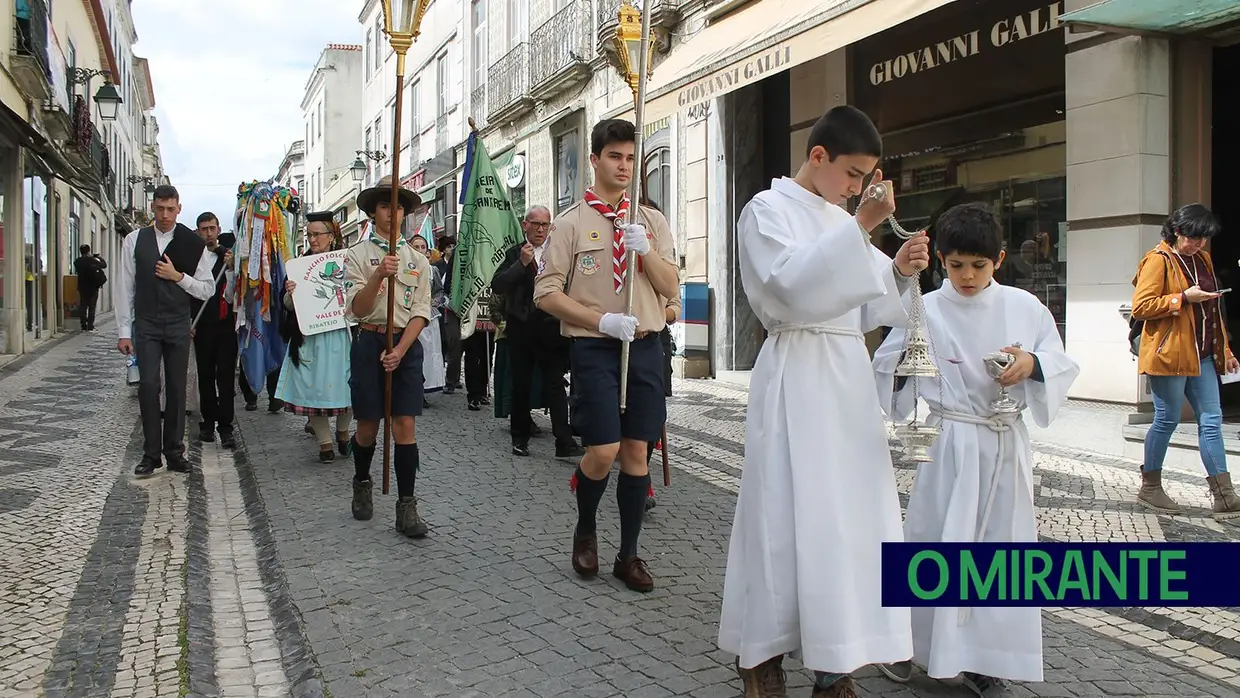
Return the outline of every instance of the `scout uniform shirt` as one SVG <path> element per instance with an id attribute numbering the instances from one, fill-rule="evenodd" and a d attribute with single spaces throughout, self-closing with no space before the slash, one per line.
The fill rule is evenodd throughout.
<path id="1" fill-rule="evenodd" d="M 355 317 L 352 312 L 352 306 L 355 296 L 366 284 L 386 254 L 384 249 L 366 237 L 348 248 L 345 258 L 346 279 L 345 286 L 347 316 L 364 325 L 386 326 L 387 322 L 387 288 L 395 281 L 397 292 L 394 305 L 393 330 L 403 330 L 416 317 L 424 318 L 429 324 L 431 317 L 431 291 L 432 277 L 428 259 L 406 242 L 398 245 L 397 256 L 401 259 L 396 276 L 385 280 L 376 298 L 374 308 L 366 317 Z"/>
<path id="2" fill-rule="evenodd" d="M 584 202 L 579 201 L 557 216 L 552 227 L 543 260 L 543 269 L 536 278 L 533 297 L 535 302 L 555 291 L 562 291 L 585 307 L 603 313 L 625 313 L 627 289 L 623 285 L 619 294 L 615 291 L 612 271 L 614 232 L 613 223 Z M 638 273 L 640 262 L 627 269 L 625 283 L 635 283 L 633 313 L 638 321 L 637 334 L 658 333 L 665 327 L 665 308 L 669 305 L 668 300 L 657 293 L 644 272 Z M 642 206 L 637 220 L 646 227 L 651 249 L 647 256 L 657 254 L 673 266 L 677 265 L 673 239 L 667 220 L 658 210 Z M 561 334 L 567 337 L 608 337 L 594 328 L 584 328 L 561 321 Z"/>

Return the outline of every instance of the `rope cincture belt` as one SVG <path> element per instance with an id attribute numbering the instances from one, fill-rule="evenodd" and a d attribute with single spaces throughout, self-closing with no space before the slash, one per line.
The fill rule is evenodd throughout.
<path id="1" fill-rule="evenodd" d="M 864 335 L 859 330 L 832 326 L 825 323 L 799 323 L 789 322 L 787 323 L 778 323 L 767 332 L 772 336 L 783 333 L 798 331 L 804 331 L 819 334 L 828 334 L 844 336 L 851 336 L 864 339 Z"/>
<path id="2" fill-rule="evenodd" d="M 1003 464 L 1008 446 L 1009 436 L 1015 424 L 1021 420 L 1023 413 L 1006 414 L 1002 415 L 994 414 L 986 416 L 949 410 L 938 409 L 931 407 L 927 425 L 936 426 L 945 420 L 985 427 L 996 433 L 998 442 L 996 464 L 992 471 L 991 483 L 983 507 L 983 512 L 974 535 L 973 543 L 980 541 L 988 523 L 1001 474 L 999 469 Z M 964 607 L 959 609 L 958 625 L 964 625 L 970 617 L 970 608 Z M 1013 511 L 1015 511 L 1019 488 L 1013 488 Z M 1017 481 L 1023 479 L 1023 470 L 1017 462 Z M 1031 494 L 1033 485 L 1028 482 Z"/>

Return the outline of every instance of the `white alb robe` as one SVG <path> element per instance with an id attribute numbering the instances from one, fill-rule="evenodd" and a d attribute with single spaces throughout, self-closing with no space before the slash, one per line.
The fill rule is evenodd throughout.
<path id="1" fill-rule="evenodd" d="M 1019 417 L 996 418 L 988 404 L 998 395 L 999 384 L 986 373 L 981 357 L 1017 343 L 1037 357 L 1045 381 L 1026 380 L 1008 389 L 1011 396 L 1044 429 L 1053 420 L 1080 368 L 1066 353 L 1051 312 L 1029 292 L 993 282 L 972 298 L 959 294 L 947 279 L 940 289 L 925 296 L 927 327 L 942 378 L 910 378 L 896 397 L 893 416 L 903 422 L 912 414 L 913 381 L 932 413 L 922 416 L 943 430 L 930 451 L 935 462 L 920 464 L 905 518 L 905 540 L 912 542 L 1037 542 L 1037 532 L 1032 481 L 1032 454 L 1027 427 Z M 1014 681 L 1043 681 L 1041 615 L 1039 608 L 912 608 L 914 660 L 936 678 L 949 678 L 966 671 Z M 894 329 L 874 355 L 873 364 L 880 404 L 890 412 L 893 408 L 894 372 L 902 353 L 905 331 Z"/>
<path id="2" fill-rule="evenodd" d="M 746 426 L 745 462 L 729 548 L 718 647 L 736 655 L 746 669 L 782 653 L 797 656 L 811 670 L 845 673 L 870 663 L 903 661 L 912 656 L 909 609 L 881 606 L 881 543 L 902 541 L 900 507 L 882 413 L 869 378 L 870 358 L 861 333 L 879 326 L 902 326 L 907 319 L 890 258 L 874 247 L 852 216 L 788 179 L 777 179 L 746 206 L 737 225 L 741 279 L 751 307 L 769 333 L 752 372 Z"/>

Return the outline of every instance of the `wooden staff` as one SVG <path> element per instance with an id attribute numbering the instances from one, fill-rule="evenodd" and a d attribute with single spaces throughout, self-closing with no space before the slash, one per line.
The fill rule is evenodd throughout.
<path id="1" fill-rule="evenodd" d="M 665 487 L 671 485 L 671 477 L 668 450 L 668 439 L 666 423 L 663 424 L 662 431 L 662 440 L 661 444 L 662 462 L 664 481 Z"/>
<path id="2" fill-rule="evenodd" d="M 389 211 L 389 254 L 396 254 L 400 234 L 400 223 L 397 212 L 400 202 L 399 198 L 400 184 L 399 175 L 401 134 L 405 63 L 406 52 L 397 51 L 396 82 L 393 144 L 392 161 L 391 192 Z M 393 371 L 385 371 L 383 472 L 382 481 L 382 494 L 389 494 L 390 485 L 392 402 L 392 393 Z M 389 355 L 394 349 L 394 333 L 393 329 L 395 306 L 395 276 L 387 280 L 386 351 Z"/>
<path id="3" fill-rule="evenodd" d="M 643 133 L 643 122 L 650 40 L 652 8 L 645 2 L 642 11 L 640 48 L 639 52 L 637 84 L 633 86 L 634 99 L 635 153 L 634 170 L 630 181 L 629 198 L 630 204 L 628 218 L 629 223 L 637 223 L 637 212 L 640 207 L 639 200 L 642 164 L 641 160 Z M 625 306 L 627 315 L 633 314 L 635 280 L 637 260 L 637 252 L 626 250 Z M 630 341 L 622 342 L 620 376 L 620 412 L 625 412 L 627 404 L 627 382 L 630 354 Z"/>

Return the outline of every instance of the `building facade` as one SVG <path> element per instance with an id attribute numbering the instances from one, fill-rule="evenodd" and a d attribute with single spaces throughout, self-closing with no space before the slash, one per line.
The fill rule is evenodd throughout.
<path id="1" fill-rule="evenodd" d="M 77 308 L 76 278 L 71 271 L 79 244 L 87 244 L 107 258 L 114 259 L 121 242 L 114 229 L 116 179 L 111 140 L 106 134 L 110 123 L 96 98 L 103 84 L 114 84 L 116 93 L 121 93 L 120 78 L 124 73 L 116 55 L 109 10 L 102 0 L 56 2 L 54 14 L 47 0 L 30 0 L 19 9 L 14 2 L 0 16 L 0 55 L 7 66 L 0 80 L 0 184 L 3 194 L 3 264 L 3 286 L 0 351 L 10 356 L 27 352 L 65 327 Z M 101 311 L 110 304 L 103 299 Z"/>
<path id="2" fill-rule="evenodd" d="M 293 189 L 304 198 L 305 186 L 305 140 L 298 140 L 291 144 L 280 163 L 273 181 L 282 186 Z M 308 242 L 304 236 L 304 227 L 296 234 L 298 254 L 305 249 Z"/>
<path id="3" fill-rule="evenodd" d="M 714 375 L 751 369 L 766 333 L 748 307 L 739 280 L 735 224 L 744 205 L 773 178 L 794 173 L 804 160 L 809 128 L 828 108 L 851 103 L 869 113 L 884 136 L 883 172 L 896 183 L 900 221 L 905 228 L 930 226 L 946 208 L 967 201 L 987 202 L 1004 220 L 1008 259 L 998 275 L 999 282 L 1027 289 L 1049 306 L 1068 349 L 1084 369 L 1072 392 L 1078 398 L 1147 405 L 1150 396 L 1127 349 L 1127 323 L 1119 308 L 1130 300 L 1137 261 L 1157 240 L 1162 221 L 1175 206 L 1198 201 L 1208 204 L 1227 175 L 1210 157 L 1228 144 L 1230 116 L 1213 105 L 1222 73 L 1237 62 L 1236 35 L 1222 31 L 1232 17 L 1212 14 L 1210 27 L 1167 16 L 1157 28 L 1133 22 L 1123 0 L 1110 0 L 1111 24 L 1088 15 L 1089 0 L 833 0 L 805 5 L 768 0 L 683 3 L 680 17 L 668 13 L 668 0 L 654 4 L 655 17 L 674 16 L 677 23 L 659 38 L 645 112 L 648 135 L 645 156 L 650 186 L 662 187 L 663 167 L 670 174 L 666 210 L 678 233 L 685 285 L 709 288 L 706 331 L 677 364 L 688 375 Z M 1225 288 L 1240 262 L 1240 243 L 1214 241 L 1215 262 Z M 1213 197 L 1213 205 L 1227 227 L 1240 219 L 1225 198 Z M 887 229 L 875 231 L 875 243 L 893 252 L 899 242 Z M 627 104 L 595 110 L 598 116 L 633 116 Z M 932 268 L 922 279 L 927 291 L 943 281 L 942 269 Z"/>
<path id="4" fill-rule="evenodd" d="M 356 134 L 362 121 L 363 107 L 359 102 L 362 77 L 362 46 L 355 44 L 329 44 L 321 53 L 307 82 L 301 106 L 305 133 L 303 167 L 305 187 L 299 190 L 305 210 L 316 210 L 324 200 L 325 193 L 338 178 L 350 178 L 349 169 L 357 155 Z"/>

